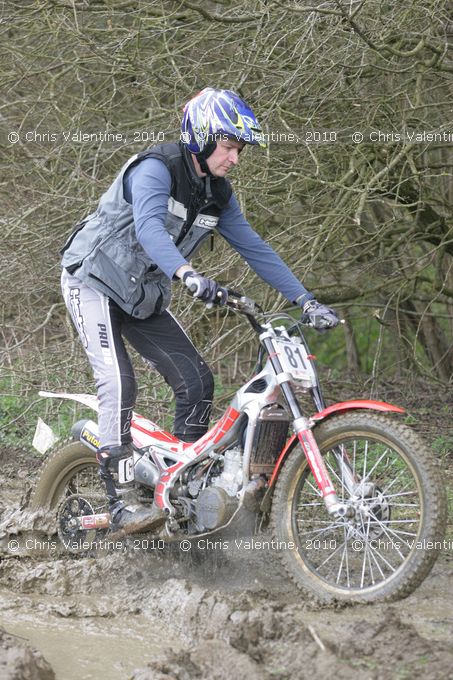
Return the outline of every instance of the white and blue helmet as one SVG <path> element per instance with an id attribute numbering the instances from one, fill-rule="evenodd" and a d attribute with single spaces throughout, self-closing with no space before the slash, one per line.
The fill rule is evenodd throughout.
<path id="1" fill-rule="evenodd" d="M 181 128 L 181 140 L 191 153 L 207 158 L 214 151 L 217 141 L 227 139 L 244 142 L 245 144 L 258 145 L 265 148 L 267 145 L 265 141 L 262 129 L 253 112 L 243 100 L 234 91 L 212 88 L 205 88 L 195 96 L 185 105 Z"/>

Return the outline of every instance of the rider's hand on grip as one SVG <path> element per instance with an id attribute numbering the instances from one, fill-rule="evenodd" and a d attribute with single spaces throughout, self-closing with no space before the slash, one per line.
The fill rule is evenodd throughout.
<path id="1" fill-rule="evenodd" d="M 196 272 L 192 271 L 187 271 L 182 278 L 183 282 L 189 290 L 193 293 L 194 297 L 198 298 L 207 303 L 207 307 L 212 307 L 214 304 L 225 305 L 227 301 L 228 295 L 227 289 L 220 286 L 216 281 L 202 276 Z"/>
<path id="2" fill-rule="evenodd" d="M 301 322 L 311 326 L 317 330 L 322 332 L 335 327 L 341 322 L 335 310 L 320 303 L 315 299 L 311 299 L 303 305 L 303 312 L 301 318 Z"/>

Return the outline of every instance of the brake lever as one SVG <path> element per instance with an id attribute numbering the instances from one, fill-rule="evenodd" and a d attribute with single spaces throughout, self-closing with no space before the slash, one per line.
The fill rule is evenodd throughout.
<path id="1" fill-rule="evenodd" d="M 228 297 L 226 302 L 226 306 L 239 311 L 245 314 L 248 314 L 253 316 L 258 312 L 263 310 L 250 298 L 232 289 L 227 288 Z M 196 283 L 188 288 L 189 292 L 196 293 L 197 289 Z M 206 303 L 207 309 L 211 309 L 215 305 L 215 301 Z M 220 298 L 222 297 L 222 293 L 219 291 L 216 295 Z"/>
<path id="2" fill-rule="evenodd" d="M 292 326 L 288 329 L 288 332 L 296 328 L 298 324 L 302 324 L 300 325 L 310 328 L 314 328 L 318 333 L 322 334 L 326 332 L 331 329 L 335 328 L 335 326 L 331 326 L 317 327 L 311 322 L 304 322 L 301 320 L 297 322 Z M 344 324 L 346 323 L 346 319 L 339 319 L 339 324 Z"/>
<path id="3" fill-rule="evenodd" d="M 244 313 L 254 316 L 258 310 L 256 303 L 252 299 L 228 289 L 229 298 L 227 301 L 227 305 Z"/>

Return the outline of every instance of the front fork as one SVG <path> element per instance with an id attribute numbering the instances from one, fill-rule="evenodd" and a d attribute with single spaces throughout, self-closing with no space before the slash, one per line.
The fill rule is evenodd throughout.
<path id="1" fill-rule="evenodd" d="M 329 514 L 336 517 L 346 517 L 351 515 L 352 510 L 349 505 L 339 500 L 323 458 L 311 429 L 309 421 L 303 415 L 291 384 L 291 376 L 283 371 L 271 338 L 264 333 L 261 338 L 276 374 L 277 380 L 293 417 L 294 429 L 315 479 Z M 351 494 L 355 486 L 354 476 L 350 467 L 340 452 L 334 452 L 340 467 L 343 483 Z"/>
<path id="2" fill-rule="evenodd" d="M 314 476 L 318 487 L 322 495 L 328 513 L 336 517 L 344 517 L 351 515 L 351 509 L 346 503 L 340 502 L 332 482 L 328 471 L 312 431 L 309 427 L 308 420 L 302 416 L 294 419 L 294 428 L 309 465 Z M 345 462 L 343 458 L 339 460 L 342 470 L 342 475 L 346 488 L 354 488 L 354 480 L 350 469 Z"/>

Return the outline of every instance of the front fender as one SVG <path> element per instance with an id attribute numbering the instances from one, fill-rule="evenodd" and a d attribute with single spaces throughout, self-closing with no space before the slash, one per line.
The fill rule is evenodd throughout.
<path id="1" fill-rule="evenodd" d="M 321 411 L 316 413 L 310 417 L 310 425 L 315 426 L 317 423 L 334 414 L 350 410 L 363 409 L 367 409 L 384 412 L 405 413 L 404 409 L 389 403 L 371 400 L 359 399 L 357 400 L 351 400 L 337 403 L 327 407 Z M 269 482 L 269 486 L 262 503 L 261 510 L 268 511 L 262 506 L 266 503 L 266 507 L 270 507 L 270 499 L 272 495 L 274 486 L 284 461 L 287 456 L 292 450 L 298 441 L 297 435 L 293 435 L 287 442 L 278 459 Z"/>
<path id="2" fill-rule="evenodd" d="M 310 421 L 317 423 L 318 422 L 333 414 L 349 410 L 362 409 L 369 409 L 384 412 L 393 412 L 402 413 L 406 410 L 400 407 L 384 402 L 362 399 L 355 400 L 351 400 L 334 404 L 311 416 Z"/>

